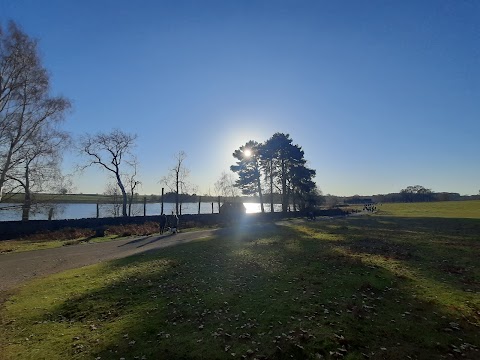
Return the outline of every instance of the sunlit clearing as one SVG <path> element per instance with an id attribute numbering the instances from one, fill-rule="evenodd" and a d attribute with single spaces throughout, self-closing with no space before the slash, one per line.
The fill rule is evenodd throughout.
<path id="1" fill-rule="evenodd" d="M 245 157 L 249 157 L 253 154 L 252 153 L 250 149 L 245 149 L 244 152 L 243 151 Z"/>

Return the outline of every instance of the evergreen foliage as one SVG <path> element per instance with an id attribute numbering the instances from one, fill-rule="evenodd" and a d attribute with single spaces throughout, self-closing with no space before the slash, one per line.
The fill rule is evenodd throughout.
<path id="1" fill-rule="evenodd" d="M 281 194 L 282 211 L 287 212 L 291 203 L 294 210 L 307 208 L 314 205 L 317 193 L 316 185 L 313 179 L 316 175 L 316 171 L 307 167 L 304 152 L 300 146 L 294 144 L 289 134 L 276 133 L 264 143 L 259 143 L 253 140 L 249 141 L 234 152 L 233 156 L 238 162 L 230 167 L 233 172 L 237 173 L 239 177 L 235 185 L 241 189 L 244 195 L 258 195 L 263 213 L 263 194 L 267 191 L 270 195 L 270 207 L 273 212 L 273 193 Z"/>

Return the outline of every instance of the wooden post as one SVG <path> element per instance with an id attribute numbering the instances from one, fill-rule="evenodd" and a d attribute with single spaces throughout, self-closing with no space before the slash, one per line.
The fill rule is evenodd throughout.
<path id="1" fill-rule="evenodd" d="M 144 200 L 144 218 L 146 215 L 146 201 L 147 199 L 145 195 Z"/>
<path id="2" fill-rule="evenodd" d="M 214 203 L 213 202 L 211 203 L 212 215 L 214 212 Z"/>
<path id="3" fill-rule="evenodd" d="M 54 208 L 50 208 L 49 210 L 48 219 L 50 221 L 52 220 Z"/>
<path id="4" fill-rule="evenodd" d="M 182 203 L 180 203 L 179 206 L 179 215 L 183 214 L 182 213 Z"/>
<path id="5" fill-rule="evenodd" d="M 218 197 L 218 212 L 220 213 L 221 202 L 221 198 L 219 195 Z"/>
<path id="6" fill-rule="evenodd" d="M 164 189 L 162 186 L 161 199 L 161 214 L 159 215 L 163 215 L 164 213 Z"/>
<path id="7" fill-rule="evenodd" d="M 99 218 L 99 203 L 97 203 L 96 206 L 96 218 Z"/>
<path id="8" fill-rule="evenodd" d="M 201 212 L 201 196 L 199 196 L 198 207 L 198 214 L 202 213 Z"/>

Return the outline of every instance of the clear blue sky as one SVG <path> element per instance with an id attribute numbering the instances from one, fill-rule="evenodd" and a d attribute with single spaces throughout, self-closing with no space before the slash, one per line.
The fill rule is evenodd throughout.
<path id="1" fill-rule="evenodd" d="M 419 184 L 435 190 L 477 194 L 480 186 L 480 0 L 389 1 L 304 1 L 298 0 L 146 1 L 0 0 L 0 21 L 4 26 L 9 18 L 14 20 L 30 35 L 38 39 L 44 64 L 51 74 L 53 94 L 61 94 L 73 100 L 73 109 L 64 127 L 75 136 L 86 132 L 109 131 L 115 127 L 138 134 L 137 153 L 141 163 L 142 193 L 159 193 L 161 185 L 157 182 L 173 164 L 173 154 L 185 150 L 192 180 L 204 194 L 234 161 L 231 153 L 248 140 L 264 141 L 276 132 L 286 132 L 303 148 L 310 167 L 317 170 L 317 183 L 323 192 L 339 195 L 368 194 L 395 192 L 409 185 Z M 92 170 L 76 178 L 77 192 L 103 193 L 105 184 L 102 176 Z M 67 171 L 80 159 L 68 153 L 64 161 Z"/>

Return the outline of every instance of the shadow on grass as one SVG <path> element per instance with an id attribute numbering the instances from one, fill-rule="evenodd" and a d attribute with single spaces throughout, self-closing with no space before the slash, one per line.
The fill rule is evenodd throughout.
<path id="1" fill-rule="evenodd" d="M 367 219 L 352 218 L 336 224 L 317 223 L 312 227 L 319 231 L 343 236 L 343 241 L 334 245 L 341 246 L 350 254 L 364 254 L 375 255 L 388 259 L 402 262 L 415 269 L 424 276 L 450 285 L 462 291 L 480 292 L 480 271 L 477 260 L 480 255 L 480 220 L 474 219 L 416 218 L 397 218 L 371 217 Z"/>
<path id="2" fill-rule="evenodd" d="M 360 219 L 337 222 L 313 222 L 292 226 L 238 224 L 230 229 L 222 229 L 217 237 L 107 263 L 95 275 L 103 277 L 97 286 L 60 302 L 34 320 L 43 323 L 59 324 L 74 331 L 65 356 L 110 359 L 127 358 L 212 359 L 261 358 L 276 359 L 335 359 L 340 358 L 403 359 L 409 356 L 418 359 L 463 356 L 470 359 L 479 353 L 478 320 L 466 311 L 445 307 L 441 301 L 421 297 L 415 279 L 399 273 L 404 269 L 413 268 L 427 278 L 438 275 L 430 262 L 442 257 L 446 249 L 434 249 L 437 243 L 431 240 L 418 243 L 409 240 L 418 229 L 409 222 L 391 223 L 368 219 L 363 227 Z M 335 240 L 324 238 L 323 234 L 334 234 Z M 422 234 L 430 233 L 424 224 Z M 397 236 L 391 231 L 392 226 L 399 232 Z"/>

